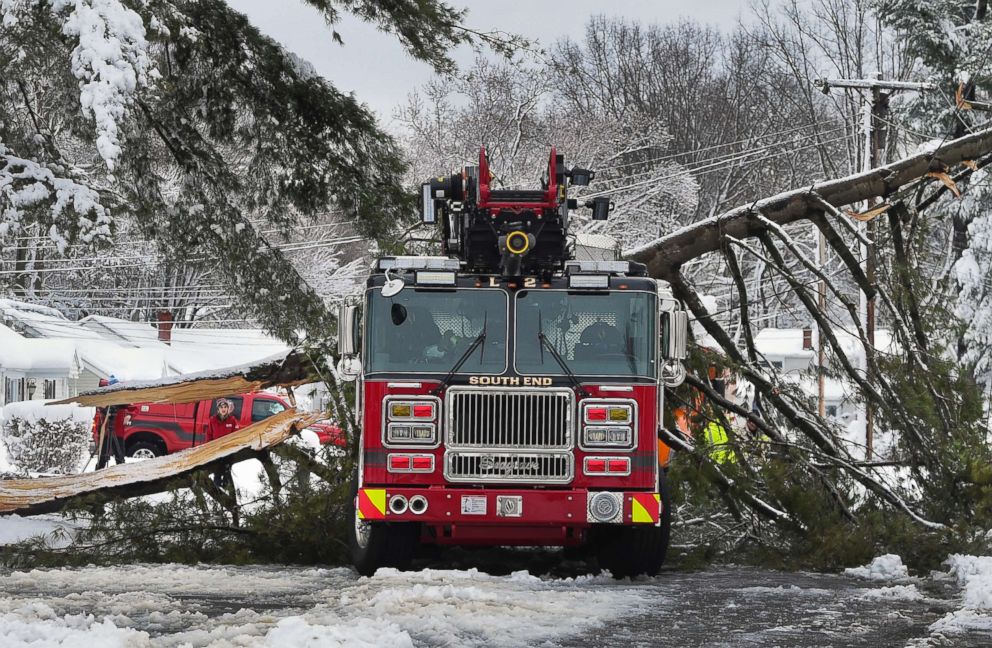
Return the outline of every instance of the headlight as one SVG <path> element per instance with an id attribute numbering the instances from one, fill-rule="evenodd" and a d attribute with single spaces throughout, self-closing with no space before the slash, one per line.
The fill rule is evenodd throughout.
<path id="1" fill-rule="evenodd" d="M 417 446 L 421 447 L 436 446 L 439 441 L 439 426 L 440 401 L 436 397 L 422 396 L 389 396 L 384 399 L 383 408 L 383 443 L 388 446 Z"/>
<path id="2" fill-rule="evenodd" d="M 610 447 L 629 448 L 633 446 L 633 437 L 632 428 L 628 427 L 586 427 L 584 435 L 584 439 L 585 445 L 592 447 Z"/>
<path id="3" fill-rule="evenodd" d="M 597 449 L 602 448 L 623 451 L 633 450 L 637 444 L 636 429 L 636 402 L 629 399 L 615 401 L 610 399 L 592 399 L 581 403 L 580 445 L 584 448 Z"/>

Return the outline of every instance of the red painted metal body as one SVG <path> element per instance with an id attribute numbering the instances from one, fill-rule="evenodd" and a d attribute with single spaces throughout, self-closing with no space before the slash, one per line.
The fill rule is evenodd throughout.
<path id="1" fill-rule="evenodd" d="M 576 443 L 574 479 L 566 485 L 484 484 L 447 483 L 443 473 L 445 447 L 443 442 L 436 448 L 398 449 L 385 447 L 383 442 L 384 400 L 387 396 L 423 396 L 431 394 L 439 382 L 427 380 L 404 382 L 385 380 L 365 380 L 362 387 L 363 420 L 362 488 L 385 489 L 387 501 L 398 494 L 408 499 L 420 494 L 427 499 L 427 510 L 418 514 L 409 509 L 398 515 L 387 509 L 385 520 L 422 523 L 422 541 L 443 544 L 568 545 L 581 543 L 590 524 L 587 518 L 588 492 L 603 490 L 623 493 L 623 523 L 631 523 L 631 500 L 634 493 L 656 493 L 658 482 L 657 428 L 658 424 L 658 388 L 656 384 L 582 383 L 588 396 L 577 395 L 573 417 L 577 417 L 585 398 L 629 399 L 637 403 L 636 447 L 630 452 L 584 451 Z M 631 475 L 588 475 L 583 473 L 584 459 L 589 456 L 630 458 Z M 429 472 L 389 472 L 389 455 L 409 454 L 434 456 L 433 470 Z M 507 517 L 498 514 L 497 499 L 501 496 L 519 497 L 522 508 L 519 516 Z M 484 512 L 463 512 L 463 497 L 485 498 Z M 441 392 L 438 422 L 443 422 L 445 399 Z"/>

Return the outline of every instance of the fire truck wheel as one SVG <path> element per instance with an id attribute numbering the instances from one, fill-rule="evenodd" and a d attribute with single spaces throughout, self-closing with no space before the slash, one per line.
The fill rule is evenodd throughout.
<path id="1" fill-rule="evenodd" d="M 127 450 L 127 457 L 142 459 L 149 459 L 157 457 L 164 454 L 158 445 L 147 441 L 140 441 L 130 445 Z"/>
<path id="2" fill-rule="evenodd" d="M 351 514 L 353 522 L 349 536 L 349 545 L 354 567 L 362 576 L 372 576 L 379 567 L 392 567 L 402 570 L 408 567 L 418 547 L 420 535 L 420 525 L 416 523 L 399 523 L 369 522 L 359 519 L 355 503 L 357 499 L 357 475 L 352 479 Z"/>
<path id="3" fill-rule="evenodd" d="M 617 579 L 641 575 L 656 576 L 666 558 L 670 536 L 671 512 L 671 500 L 665 473 L 660 473 L 659 488 L 663 509 L 659 526 L 637 526 L 605 527 L 601 529 L 598 545 L 600 566 L 611 571 L 612 575 Z"/>

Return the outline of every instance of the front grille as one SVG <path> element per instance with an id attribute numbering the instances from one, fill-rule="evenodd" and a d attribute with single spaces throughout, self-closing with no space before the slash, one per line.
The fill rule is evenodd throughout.
<path id="1" fill-rule="evenodd" d="M 537 482 L 549 484 L 563 484 L 571 482 L 574 472 L 573 456 L 571 452 L 533 453 L 511 452 L 478 452 L 448 451 L 445 456 L 445 478 L 453 482 Z"/>
<path id="2" fill-rule="evenodd" d="M 565 450 L 574 448 L 572 417 L 574 395 L 570 389 L 548 389 L 478 388 L 452 387 L 447 394 L 447 407 L 446 446 L 452 449 L 478 449 L 483 448 L 525 450 L 531 449 L 548 450 Z"/>

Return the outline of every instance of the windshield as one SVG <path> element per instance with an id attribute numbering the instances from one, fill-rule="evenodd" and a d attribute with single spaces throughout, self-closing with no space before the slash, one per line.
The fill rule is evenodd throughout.
<path id="1" fill-rule="evenodd" d="M 547 348 L 541 344 L 538 333 L 542 330 L 548 343 L 555 348 L 570 369 L 578 375 L 655 377 L 655 339 L 654 294 L 639 292 L 586 293 L 582 294 L 543 290 L 518 292 L 516 307 L 516 368 L 520 373 L 560 375 L 564 372 Z"/>
<path id="2" fill-rule="evenodd" d="M 368 311 L 367 342 L 367 372 L 429 372 L 448 373 L 486 327 L 485 341 L 469 356 L 461 367 L 458 373 L 502 373 L 505 368 L 508 299 L 504 291 L 471 289 L 448 291 L 426 291 L 407 288 L 391 298 L 383 297 L 378 290 L 370 291 Z"/>

